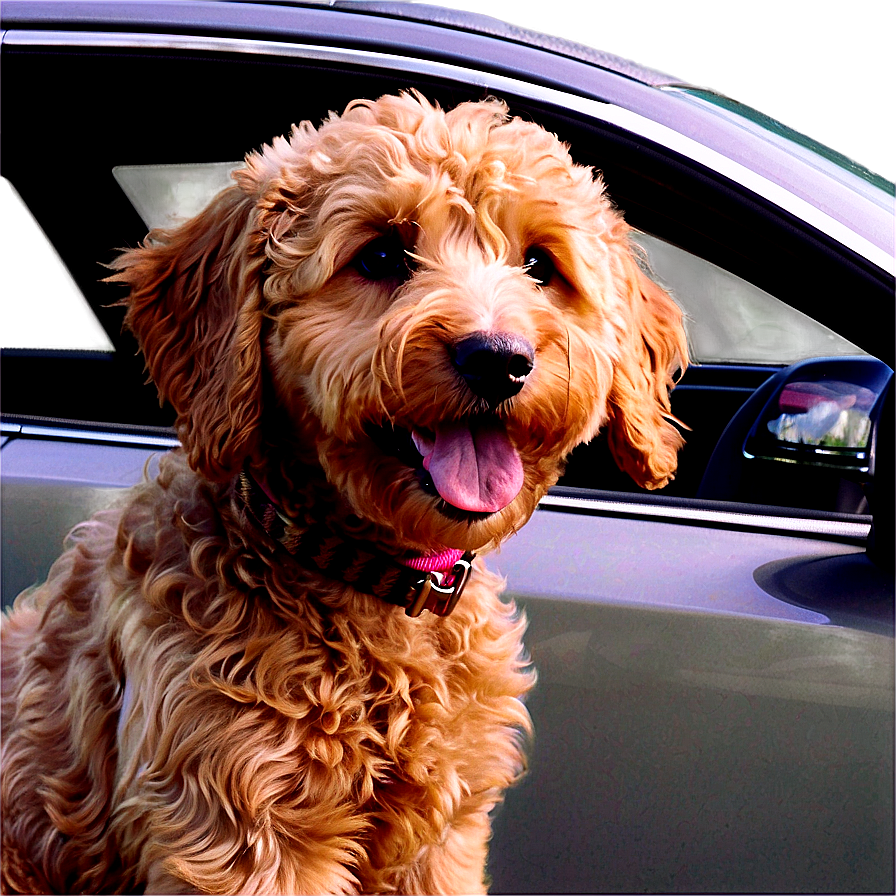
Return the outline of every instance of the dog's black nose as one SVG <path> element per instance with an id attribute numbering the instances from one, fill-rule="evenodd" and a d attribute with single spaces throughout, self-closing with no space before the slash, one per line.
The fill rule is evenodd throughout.
<path id="1" fill-rule="evenodd" d="M 519 336 L 505 333 L 489 333 L 480 331 L 471 334 L 455 344 L 453 356 L 454 365 L 469 387 L 475 394 L 484 399 L 493 407 L 518 393 L 524 386 L 527 378 L 534 368 L 535 350 L 527 340 Z"/>

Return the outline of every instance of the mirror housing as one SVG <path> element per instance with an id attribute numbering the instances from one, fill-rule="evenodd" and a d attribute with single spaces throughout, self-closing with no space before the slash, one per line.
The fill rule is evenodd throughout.
<path id="1" fill-rule="evenodd" d="M 882 519 L 893 514 L 893 507 L 874 495 L 876 480 L 892 475 L 893 453 L 881 439 L 883 413 L 894 371 L 871 356 L 816 358 L 798 362 L 774 374 L 748 398 L 729 423 L 715 447 L 697 493 L 698 498 L 806 509 L 820 512 L 872 513 Z"/>
<path id="2" fill-rule="evenodd" d="M 874 445 L 884 394 L 893 375 L 889 367 L 875 358 L 850 358 L 816 359 L 793 365 L 780 380 L 749 433 L 743 445 L 743 456 L 748 462 L 756 459 L 832 469 L 858 482 L 869 482 L 874 476 L 875 453 Z"/>

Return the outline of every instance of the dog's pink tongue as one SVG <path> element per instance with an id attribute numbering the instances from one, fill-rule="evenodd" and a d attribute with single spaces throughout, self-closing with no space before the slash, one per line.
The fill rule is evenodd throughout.
<path id="1" fill-rule="evenodd" d="M 523 467 L 518 453 L 511 443 L 503 426 L 496 421 L 474 421 L 443 424 L 438 428 L 431 452 L 424 457 L 423 466 L 431 475 L 435 488 L 443 499 L 459 509 L 476 512 L 496 512 L 508 505 L 518 495 L 523 483 Z"/>

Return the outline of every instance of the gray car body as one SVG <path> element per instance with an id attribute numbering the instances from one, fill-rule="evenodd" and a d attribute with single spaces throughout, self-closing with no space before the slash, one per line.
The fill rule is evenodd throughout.
<path id="1" fill-rule="evenodd" d="M 863 554 L 870 519 L 625 495 L 555 493 L 547 498 L 529 524 L 486 562 L 501 572 L 530 619 L 527 643 L 540 678 L 529 703 L 536 727 L 529 774 L 497 813 L 489 869 L 497 892 L 888 892 L 893 888 L 893 763 L 894 653 L 891 583 Z M 686 155 L 871 265 L 892 274 L 892 206 L 861 175 L 682 89 L 673 79 L 580 48 L 527 45 L 528 36 L 501 33 L 503 26 L 455 32 L 450 44 L 433 41 L 436 12 L 411 13 L 397 4 L 362 3 L 348 9 L 207 3 L 61 4 L 5 2 L 3 10 L 4 46 L 118 46 L 122 52 L 164 42 L 169 46 L 252 54 L 290 54 L 360 65 L 422 68 L 429 76 L 475 83 L 549 104 L 561 103 Z M 110 428 L 16 420 L 3 424 L 3 602 L 43 577 L 67 530 L 139 480 L 173 439 Z M 454 13 L 441 11 L 447 25 L 459 25 Z"/>

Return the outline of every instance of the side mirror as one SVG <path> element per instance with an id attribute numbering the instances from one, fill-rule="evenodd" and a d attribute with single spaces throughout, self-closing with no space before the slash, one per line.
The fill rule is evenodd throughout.
<path id="1" fill-rule="evenodd" d="M 791 367 L 771 395 L 744 442 L 743 455 L 746 460 L 757 459 L 832 469 L 858 482 L 869 482 L 874 476 L 875 453 L 873 449 L 884 393 L 893 375 L 888 366 L 873 358 L 807 360 Z"/>
<path id="2" fill-rule="evenodd" d="M 849 513 L 869 512 L 868 499 L 874 491 L 874 481 L 882 474 L 885 479 L 893 460 L 883 444 L 878 448 L 883 410 L 893 372 L 887 365 L 872 357 L 829 357 L 801 361 L 776 373 L 754 392 L 728 424 L 709 461 L 698 494 L 700 498 Z M 874 516 L 893 514 L 893 507 L 872 498 Z"/>

